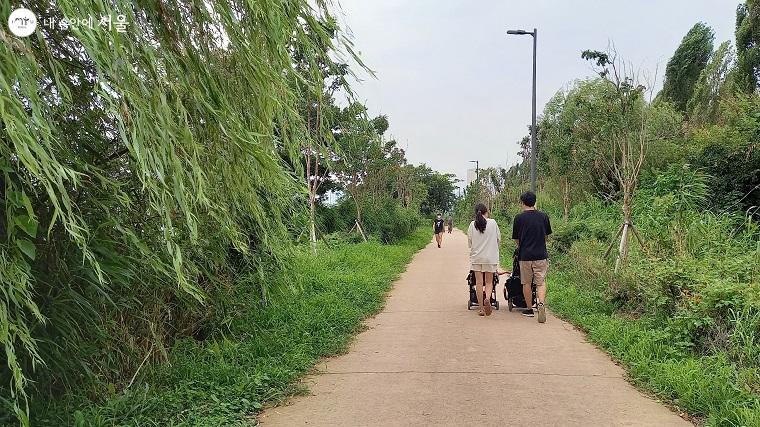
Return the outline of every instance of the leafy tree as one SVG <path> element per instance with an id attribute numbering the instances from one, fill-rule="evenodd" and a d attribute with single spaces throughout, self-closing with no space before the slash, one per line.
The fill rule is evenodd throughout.
<path id="1" fill-rule="evenodd" d="M 702 71 L 696 83 L 691 98 L 687 104 L 690 126 L 697 127 L 710 123 L 715 123 L 719 114 L 720 101 L 727 96 L 726 83 L 735 60 L 735 55 L 730 43 L 726 41 L 719 46 L 706 66 Z"/>
<path id="2" fill-rule="evenodd" d="M 673 102 L 678 110 L 683 112 L 687 110 L 687 105 L 700 74 L 707 64 L 713 50 L 714 31 L 708 26 L 701 22 L 694 25 L 684 37 L 666 67 L 664 84 L 660 96 L 665 99 Z"/>
<path id="3" fill-rule="evenodd" d="M 372 122 L 367 116 L 367 108 L 358 102 L 354 102 L 340 111 L 334 131 L 336 146 L 332 161 L 333 169 L 336 179 L 343 187 L 355 204 L 356 220 L 360 227 L 362 223 L 362 198 L 363 194 L 361 186 L 365 181 L 372 159 L 377 157 L 381 149 L 380 137 Z"/>
<path id="4" fill-rule="evenodd" d="M 736 78 L 737 86 L 747 93 L 754 92 L 758 86 L 760 75 L 760 3 L 756 0 L 747 0 L 744 4 L 740 4 L 737 8 L 736 17 L 736 28 L 735 32 L 737 55 Z"/>
<path id="5" fill-rule="evenodd" d="M 429 216 L 436 213 L 441 213 L 448 212 L 454 205 L 456 199 L 455 192 L 457 179 L 454 174 L 442 174 L 435 171 L 423 164 L 416 167 L 416 175 L 424 192 L 424 197 L 421 203 L 420 211 L 423 216 Z"/>
<path id="6" fill-rule="evenodd" d="M 564 219 L 568 218 L 571 202 L 571 186 L 575 187 L 578 193 L 582 191 L 580 184 L 584 176 L 583 169 L 578 167 L 578 147 L 580 139 L 573 133 L 579 115 L 576 108 L 583 104 L 576 102 L 580 86 L 576 86 L 567 93 L 560 91 L 546 104 L 540 124 L 540 136 L 542 153 L 540 167 L 547 178 L 555 180 L 562 189 L 563 211 Z"/>

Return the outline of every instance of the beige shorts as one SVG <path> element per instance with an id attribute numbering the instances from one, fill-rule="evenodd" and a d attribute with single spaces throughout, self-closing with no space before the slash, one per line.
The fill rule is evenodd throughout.
<path id="1" fill-rule="evenodd" d="M 524 285 L 534 283 L 538 286 L 543 286 L 545 283 L 546 276 L 548 269 L 548 262 L 547 258 L 542 260 L 528 261 L 519 261 L 521 283 Z"/>
<path id="2" fill-rule="evenodd" d="M 497 271 L 498 264 L 471 264 L 471 270 L 481 272 L 491 272 L 496 273 Z"/>

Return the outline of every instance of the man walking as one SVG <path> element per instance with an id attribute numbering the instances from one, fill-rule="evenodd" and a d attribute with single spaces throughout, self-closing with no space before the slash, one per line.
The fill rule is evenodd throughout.
<path id="1" fill-rule="evenodd" d="M 433 223 L 433 229 L 435 236 L 437 242 L 438 248 L 441 248 L 442 237 L 444 232 L 444 221 L 441 214 L 439 213 Z"/>
<path id="2" fill-rule="evenodd" d="M 545 302 L 546 290 L 545 280 L 548 269 L 548 252 L 546 246 L 547 238 L 552 232 L 548 215 L 535 209 L 536 195 L 529 191 L 520 196 L 522 212 L 514 218 L 512 237 L 518 245 L 518 257 L 520 269 L 520 274 L 525 300 L 529 305 L 532 300 L 532 293 L 531 284 L 535 283 L 537 290 L 537 301 L 538 321 L 543 324 L 546 320 Z M 526 317 L 534 317 L 534 309 L 529 306 L 522 312 Z"/>
<path id="3" fill-rule="evenodd" d="M 452 234 L 453 226 L 453 219 L 450 213 L 447 219 L 447 225 L 449 235 L 451 232 Z"/>

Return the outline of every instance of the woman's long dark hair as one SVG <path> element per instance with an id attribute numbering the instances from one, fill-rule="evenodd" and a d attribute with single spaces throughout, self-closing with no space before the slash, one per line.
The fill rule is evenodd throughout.
<path id="1" fill-rule="evenodd" d="M 484 204 L 480 203 L 475 206 L 475 228 L 482 233 L 485 231 L 487 223 L 486 219 L 484 216 L 488 211 L 487 207 Z"/>

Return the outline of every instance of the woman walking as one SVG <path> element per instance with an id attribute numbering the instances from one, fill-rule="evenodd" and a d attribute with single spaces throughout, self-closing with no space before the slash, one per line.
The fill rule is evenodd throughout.
<path id="1" fill-rule="evenodd" d="M 474 272 L 476 281 L 476 292 L 478 303 L 480 305 L 479 316 L 491 315 L 490 292 L 483 285 L 493 283 L 493 275 L 496 274 L 499 261 L 500 230 L 495 220 L 488 217 L 488 210 L 484 204 L 480 203 L 475 206 L 475 220 L 470 223 L 468 230 L 468 241 L 470 249 L 470 256 L 471 268 Z M 484 299 L 484 290 L 487 295 Z"/>

